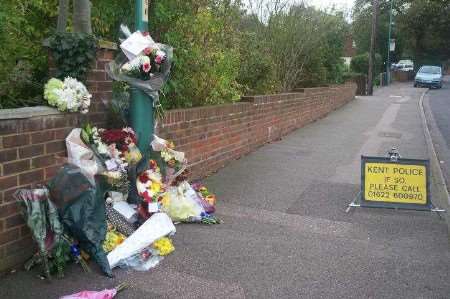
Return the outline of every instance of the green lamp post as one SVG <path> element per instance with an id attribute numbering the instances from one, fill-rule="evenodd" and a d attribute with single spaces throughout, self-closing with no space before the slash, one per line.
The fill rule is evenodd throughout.
<path id="1" fill-rule="evenodd" d="M 133 87 L 131 89 L 130 115 L 131 120 L 131 125 L 137 135 L 138 141 L 138 147 L 143 155 L 149 155 L 150 143 L 153 138 L 154 121 L 153 114 L 153 99 L 140 89 Z M 142 32 L 148 31 L 148 12 L 149 0 L 135 0 L 135 30 L 138 30 Z"/>

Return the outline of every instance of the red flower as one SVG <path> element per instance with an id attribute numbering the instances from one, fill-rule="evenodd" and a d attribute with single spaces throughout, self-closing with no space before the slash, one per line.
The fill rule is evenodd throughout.
<path id="1" fill-rule="evenodd" d="M 139 177 L 139 181 L 144 184 L 150 180 L 149 176 L 148 176 L 147 172 L 143 172 Z"/>
<path id="2" fill-rule="evenodd" d="M 145 36 L 149 36 L 149 32 L 147 31 L 141 33 L 143 34 L 141 35 Z"/>
<path id="3" fill-rule="evenodd" d="M 128 150 L 128 145 L 131 143 L 136 143 L 136 136 L 131 132 L 125 131 L 122 129 L 108 129 L 110 130 L 105 130 L 101 132 L 100 133 L 101 140 L 108 145 L 115 143 L 118 149 L 123 152 Z"/>
<path id="4" fill-rule="evenodd" d="M 153 198 L 149 195 L 148 191 L 146 191 L 140 194 L 144 199 L 145 202 L 149 203 L 153 202 Z"/>

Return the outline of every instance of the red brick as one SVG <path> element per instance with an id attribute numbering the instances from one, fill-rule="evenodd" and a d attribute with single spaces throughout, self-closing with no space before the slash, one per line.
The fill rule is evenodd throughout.
<path id="1" fill-rule="evenodd" d="M 45 156 L 37 157 L 32 159 L 32 168 L 42 168 L 47 166 L 54 165 L 56 161 L 54 155 L 47 155 Z"/>
<path id="2" fill-rule="evenodd" d="M 32 239 L 33 238 L 27 237 L 10 243 L 5 246 L 6 256 L 9 256 L 15 254 L 16 252 L 24 250 L 25 248 L 29 248 L 35 245 L 34 244 L 34 243 Z"/>
<path id="3" fill-rule="evenodd" d="M 72 128 L 63 128 L 55 130 L 54 131 L 54 138 L 57 139 L 65 139 L 68 135 L 71 132 Z"/>
<path id="4" fill-rule="evenodd" d="M 0 190 L 4 190 L 17 186 L 17 175 L 13 176 L 5 177 L 0 177 Z"/>
<path id="5" fill-rule="evenodd" d="M 58 166 L 53 166 L 45 168 L 45 180 L 47 180 L 55 176 L 58 171 L 61 167 L 60 165 L 56 165 Z"/>
<path id="6" fill-rule="evenodd" d="M 66 149 L 65 141 L 63 140 L 59 140 L 57 141 L 50 142 L 46 144 L 45 145 L 45 151 L 47 154 L 51 154 L 63 151 Z"/>
<path id="7" fill-rule="evenodd" d="M 3 137 L 3 147 L 6 148 L 16 147 L 26 145 L 28 145 L 30 141 L 30 136 L 27 134 L 21 134 L 19 135 L 12 135 Z"/>
<path id="8" fill-rule="evenodd" d="M 20 230 L 17 228 L 14 229 L 0 233 L 0 245 L 10 242 L 19 238 L 20 234 Z"/>
<path id="9" fill-rule="evenodd" d="M 8 149 L 6 150 L 1 150 L 0 153 L 0 163 L 12 161 L 17 159 L 17 149 Z"/>
<path id="10" fill-rule="evenodd" d="M 105 70 L 105 66 L 111 61 L 109 60 L 105 60 L 99 59 L 101 60 L 97 60 L 96 67 L 97 70 Z"/>
<path id="11" fill-rule="evenodd" d="M 16 120 L 2 120 L 0 123 L 0 136 L 3 135 L 16 134 L 17 132 L 17 127 Z"/>
<path id="12" fill-rule="evenodd" d="M 39 132 L 31 134 L 31 138 L 32 144 L 41 143 L 53 140 L 54 138 L 54 131 L 42 131 L 44 132 Z"/>
<path id="13" fill-rule="evenodd" d="M 30 168 L 30 160 L 19 160 L 21 161 L 16 161 L 8 163 L 3 164 L 3 175 L 8 175 L 17 173 L 29 170 Z"/>
<path id="14" fill-rule="evenodd" d="M 5 228 L 8 229 L 21 225 L 25 224 L 25 222 L 23 216 L 20 214 L 16 214 L 14 215 L 9 217 L 4 220 L 5 224 Z"/>
<path id="15" fill-rule="evenodd" d="M 50 117 L 44 118 L 44 125 L 43 125 L 45 129 L 49 129 L 66 127 L 68 126 L 67 123 L 67 118 L 71 117 L 69 113 L 65 113 L 67 114 L 58 115 Z"/>
<path id="16" fill-rule="evenodd" d="M 106 81 L 102 82 L 97 82 L 98 90 L 99 91 L 104 91 L 102 92 L 108 91 L 112 91 L 112 82 L 110 81 Z"/>
<path id="17" fill-rule="evenodd" d="M 21 126 L 17 126 L 19 127 L 18 129 L 19 133 L 22 132 L 26 132 L 39 131 L 43 129 L 44 128 L 43 123 L 44 118 L 40 117 L 39 118 L 29 119 L 24 120 L 21 122 Z"/>
<path id="18" fill-rule="evenodd" d="M 115 55 L 115 52 L 111 50 L 102 50 L 103 53 L 101 54 L 101 58 L 107 60 L 113 60 Z"/>
<path id="19" fill-rule="evenodd" d="M 19 185 L 31 184 L 32 183 L 40 182 L 44 180 L 44 169 L 38 169 L 40 170 L 36 170 L 20 174 L 19 177 Z"/>
<path id="20" fill-rule="evenodd" d="M 33 145 L 19 148 L 19 157 L 23 159 L 24 158 L 28 158 L 30 157 L 42 155 L 44 152 L 44 145 L 40 144 L 41 145 Z"/>
<path id="21" fill-rule="evenodd" d="M 30 236 L 31 234 L 31 232 L 28 226 L 24 225 L 25 226 L 20 227 L 20 236 L 23 237 Z"/>
<path id="22" fill-rule="evenodd" d="M 4 221 L 2 220 L 0 220 L 0 231 L 1 233 L 4 229 Z"/>
<path id="23" fill-rule="evenodd" d="M 89 72 L 87 81 L 90 83 L 90 82 L 95 81 L 103 81 L 107 80 L 107 76 L 105 71 L 101 70 L 96 70 L 98 71 L 93 71 Z"/>
<path id="24" fill-rule="evenodd" d="M 4 204 L 0 205 L 0 219 L 16 214 L 17 214 L 18 210 L 19 210 L 18 203 L 16 202 L 11 202 L 13 203 Z"/>

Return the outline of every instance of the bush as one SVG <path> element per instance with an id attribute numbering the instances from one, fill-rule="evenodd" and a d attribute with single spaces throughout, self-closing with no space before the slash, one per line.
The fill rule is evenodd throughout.
<path id="1" fill-rule="evenodd" d="M 352 58 L 350 66 L 350 69 L 354 72 L 365 74 L 368 74 L 369 64 L 369 53 L 365 53 L 363 54 L 357 55 Z M 377 74 L 381 72 L 382 72 L 382 58 L 380 54 L 376 53 L 374 61 L 373 74 Z"/>
<path id="2" fill-rule="evenodd" d="M 186 107 L 226 103 L 238 100 L 241 94 L 239 85 L 236 80 L 239 72 L 239 33 L 234 29 L 236 25 L 235 21 L 236 7 L 228 6 L 222 2 L 190 0 L 160 0 L 155 2 L 153 11 L 154 16 L 149 18 L 154 21 L 152 28 L 158 28 L 161 32 L 152 32 L 157 38 L 159 34 L 161 42 L 174 46 L 174 65 L 172 69 L 171 79 L 165 89 L 162 99 L 162 103 L 165 108 Z"/>

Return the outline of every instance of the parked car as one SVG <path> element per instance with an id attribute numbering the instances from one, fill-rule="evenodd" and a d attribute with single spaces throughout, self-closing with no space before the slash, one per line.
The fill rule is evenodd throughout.
<path id="1" fill-rule="evenodd" d="M 414 83 L 414 87 L 427 86 L 431 88 L 432 87 L 441 88 L 442 86 L 442 68 L 439 66 L 435 66 L 425 65 L 420 68 L 415 77 Z"/>
<path id="2" fill-rule="evenodd" d="M 398 63 L 394 64 L 392 64 L 392 69 L 402 71 L 413 71 L 414 69 L 414 64 L 412 60 L 400 60 Z"/>

